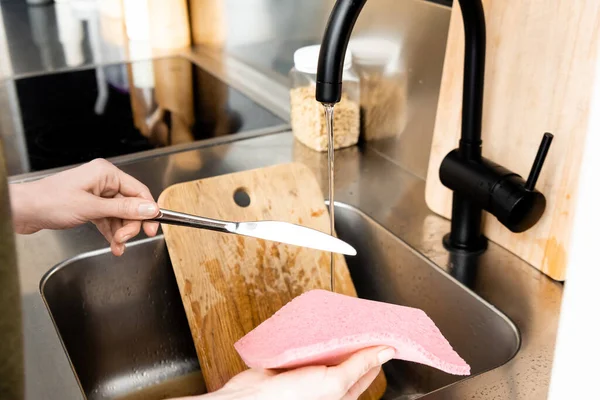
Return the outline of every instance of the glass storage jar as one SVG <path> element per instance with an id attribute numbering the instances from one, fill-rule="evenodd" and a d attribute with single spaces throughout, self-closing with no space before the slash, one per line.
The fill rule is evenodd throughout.
<path id="1" fill-rule="evenodd" d="M 401 47 L 399 43 L 380 37 L 360 37 L 351 40 L 348 47 L 352 51 L 355 71 L 359 75 L 361 90 L 362 132 L 364 140 L 368 141 L 396 137 L 402 133 L 406 124 L 407 108 L 407 96 L 406 73 L 402 67 L 400 54 Z"/>
<path id="2" fill-rule="evenodd" d="M 316 84 L 316 76 L 320 45 L 302 47 L 294 52 L 294 66 L 290 72 L 290 114 L 292 131 L 297 140 L 311 149 L 322 152 L 327 151 L 328 145 L 328 137 L 324 106 L 315 99 Z M 341 101 L 334 106 L 334 150 L 354 145 L 358 142 L 360 131 L 360 84 L 357 74 L 353 71 L 352 54 L 349 49 L 345 56 L 343 70 L 343 80 Z"/>

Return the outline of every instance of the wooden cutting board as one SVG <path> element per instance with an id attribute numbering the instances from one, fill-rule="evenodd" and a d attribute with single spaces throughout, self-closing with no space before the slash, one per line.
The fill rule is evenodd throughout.
<path id="1" fill-rule="evenodd" d="M 219 389 L 230 379 L 247 368 L 233 347 L 235 342 L 273 314 L 289 301 L 306 291 L 314 289 L 330 289 L 330 253 L 234 235 L 177 226 L 163 225 L 163 230 L 207 388 L 209 392 Z M 329 228 L 329 218 L 322 193 L 312 172 L 302 164 L 292 163 L 178 184 L 168 188 L 160 195 L 159 204 L 164 208 L 220 219 L 246 221 L 270 219 L 291 222 L 327 232 Z M 336 255 L 336 291 L 348 295 L 357 296 L 343 256 Z M 382 372 L 361 399 L 380 399 L 386 387 L 385 377 Z M 249 195 L 250 203 L 247 207 L 238 206 L 233 195 L 240 189 Z"/>
<path id="2" fill-rule="evenodd" d="M 524 0 L 483 0 L 487 27 L 487 49 L 482 139 L 483 143 L 483 155 L 526 178 L 544 132 L 552 132 L 555 137 L 536 188 L 546 195 L 547 207 L 544 215 L 535 227 L 522 234 L 513 234 L 489 214 L 484 221 L 484 231 L 488 238 L 506 248 L 556 280 L 564 280 L 575 203 L 574 199 L 590 106 L 591 90 L 597 58 L 596 49 L 600 34 L 600 2 L 596 0 L 558 0 L 546 1 Z M 431 210 L 448 218 L 451 214 L 451 191 L 442 186 L 438 175 L 441 162 L 448 152 L 457 147 L 459 138 L 462 98 L 464 39 L 462 17 L 458 3 L 454 1 L 426 186 L 426 201 Z"/>

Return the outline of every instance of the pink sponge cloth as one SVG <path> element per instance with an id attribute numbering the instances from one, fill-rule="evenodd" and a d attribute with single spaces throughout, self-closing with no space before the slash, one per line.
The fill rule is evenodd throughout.
<path id="1" fill-rule="evenodd" d="M 311 365 L 337 365 L 359 349 L 382 345 L 394 347 L 396 351 L 394 358 L 424 364 L 455 375 L 470 375 L 470 367 L 452 348 L 431 319 L 422 310 L 347 296 L 323 290 L 313 290 L 296 297 L 273 315 L 235 343 L 235 348 L 248 367 L 269 369 L 292 368 Z"/>

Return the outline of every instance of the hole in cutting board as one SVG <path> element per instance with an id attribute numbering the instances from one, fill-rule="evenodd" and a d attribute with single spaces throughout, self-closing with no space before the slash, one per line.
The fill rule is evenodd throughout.
<path id="1" fill-rule="evenodd" d="M 241 207 L 247 207 L 249 206 L 251 201 L 248 193 L 246 189 L 244 188 L 239 188 L 235 190 L 233 197 L 236 204 Z"/>

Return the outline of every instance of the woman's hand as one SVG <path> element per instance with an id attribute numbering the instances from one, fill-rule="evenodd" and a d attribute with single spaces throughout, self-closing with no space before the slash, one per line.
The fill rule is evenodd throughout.
<path id="1" fill-rule="evenodd" d="M 111 245 L 111 251 L 119 257 L 125 250 L 125 242 L 139 233 L 142 226 L 147 236 L 155 236 L 158 229 L 158 223 L 141 221 L 158 215 L 158 208 L 148 188 L 136 179 L 125 173 L 106 160 L 97 159 L 78 167 L 58 173 L 40 180 L 21 184 L 10 184 L 11 203 L 15 232 L 23 234 L 31 234 L 43 229 L 65 229 L 75 227 L 91 220 Z"/>
<path id="2" fill-rule="evenodd" d="M 394 349 L 385 347 L 374 347 L 357 352 L 344 362 L 335 367 L 318 366 L 301 368 L 279 373 L 277 371 L 250 369 L 239 374 L 233 378 L 221 389 L 210 394 L 198 397 L 190 397 L 185 399 L 212 400 L 230 400 L 234 399 L 253 400 L 355 400 L 369 387 L 381 370 L 381 365 L 390 360 L 395 353 Z"/>

